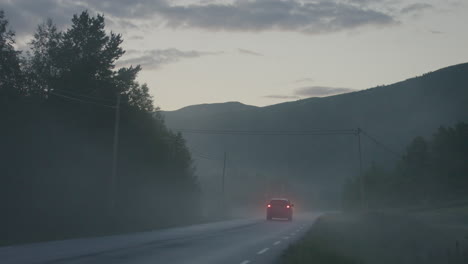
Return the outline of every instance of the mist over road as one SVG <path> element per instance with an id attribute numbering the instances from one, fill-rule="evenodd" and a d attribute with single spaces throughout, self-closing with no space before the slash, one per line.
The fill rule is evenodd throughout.
<path id="1" fill-rule="evenodd" d="M 232 263 L 236 264 L 259 263 L 272 263 L 289 244 L 300 238 L 315 221 L 319 214 L 306 213 L 295 216 L 293 222 L 283 221 L 267 221 L 262 218 L 256 218 L 226 221 L 146 232 L 115 236 L 66 240 L 6 247 L 0 247 L 0 259 L 2 264 L 45 263 L 94 263 L 98 264 L 113 263 L 127 263 L 131 264 L 148 263 L 205 263 Z"/>

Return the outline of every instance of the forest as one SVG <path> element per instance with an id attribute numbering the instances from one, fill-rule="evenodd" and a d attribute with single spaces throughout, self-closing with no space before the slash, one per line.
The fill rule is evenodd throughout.
<path id="1" fill-rule="evenodd" d="M 354 177 L 349 179 L 345 185 L 343 192 L 343 202 L 346 208 L 353 208 L 360 207 L 362 199 L 371 208 L 402 208 L 441 207 L 459 203 L 466 203 L 468 199 L 468 161 L 468 123 L 461 122 L 452 127 L 441 126 L 429 139 L 419 136 L 412 140 L 401 157 L 398 157 L 393 167 L 386 169 L 375 162 L 363 173 L 362 177 Z M 361 193 L 361 184 L 363 189 Z"/>
<path id="2" fill-rule="evenodd" d="M 91 16 L 87 11 L 74 15 L 68 28 L 60 31 L 50 19 L 39 25 L 25 51 L 15 50 L 15 34 L 9 24 L 4 12 L 0 11 L 0 211 L 0 244 L 8 244 L 138 231 L 197 222 L 200 218 L 200 190 L 191 156 L 181 135 L 173 132 L 166 127 L 162 116 L 155 107 L 147 85 L 138 83 L 136 79 L 141 67 L 136 66 L 117 68 L 116 63 L 125 52 L 122 47 L 123 36 L 106 30 L 104 15 Z M 113 174 L 114 154 L 116 158 L 116 174 Z M 118 153 L 114 147 L 115 137 L 118 144 Z"/>

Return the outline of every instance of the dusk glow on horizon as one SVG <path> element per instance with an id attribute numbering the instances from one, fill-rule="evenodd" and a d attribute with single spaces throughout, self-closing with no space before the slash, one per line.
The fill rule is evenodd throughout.
<path id="1" fill-rule="evenodd" d="M 193 104 L 237 101 L 252 105 L 263 106 L 310 97 L 322 97 L 389 84 L 452 65 L 468 61 L 468 36 L 465 29 L 468 24 L 468 2 L 455 0 L 443 1 L 439 0 L 419 1 L 383 0 L 269 1 L 264 0 L 200 1 L 167 1 L 163 0 L 111 1 L 86 0 L 77 2 L 70 0 L 16 1 L 0 0 L 0 5 L 16 34 L 17 48 L 25 52 L 37 25 L 50 17 L 61 28 L 68 28 L 71 16 L 87 9 L 91 14 L 104 13 L 107 28 L 123 35 L 123 45 L 127 52 L 118 62 L 119 66 L 141 65 L 143 69 L 138 78 L 139 82 L 148 84 L 156 104 L 164 110 L 173 110 Z"/>

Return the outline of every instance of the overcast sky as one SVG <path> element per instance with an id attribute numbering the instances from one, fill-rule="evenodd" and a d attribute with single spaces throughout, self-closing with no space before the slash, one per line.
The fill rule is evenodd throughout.
<path id="1" fill-rule="evenodd" d="M 0 9 L 4 9 L 12 27 L 16 31 L 19 49 L 24 49 L 37 25 L 50 16 L 61 28 L 66 28 L 73 14 L 87 9 L 93 13 L 104 13 L 108 28 L 123 35 L 126 54 L 120 61 L 120 65 L 142 64 L 143 69 L 138 81 L 148 83 L 156 104 L 164 110 L 173 110 L 193 104 L 234 101 L 261 106 L 310 97 L 333 95 L 395 82 L 454 64 L 468 62 L 468 0 L 324 0 L 320 1 L 294 0 L 277 1 L 271 0 L 111 0 L 0 0 Z"/>

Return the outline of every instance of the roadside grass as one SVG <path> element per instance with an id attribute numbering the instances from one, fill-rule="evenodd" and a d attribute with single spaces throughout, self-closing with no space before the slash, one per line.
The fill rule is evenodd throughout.
<path id="1" fill-rule="evenodd" d="M 312 263 L 335 264 L 362 264 L 363 262 L 344 253 L 335 246 L 333 245 L 333 241 L 331 240 L 327 230 L 327 219 L 335 217 L 331 215 L 323 216 L 318 219 L 313 227 L 306 233 L 304 237 L 297 242 L 287 248 L 280 258 L 278 264 L 297 264 Z"/>
<path id="2" fill-rule="evenodd" d="M 438 224 L 447 225 L 466 226 L 468 229 L 468 206 L 460 206 L 458 207 L 442 208 L 438 209 L 418 211 L 412 213 L 415 217 L 419 217 L 421 219 L 431 219 L 432 222 Z"/>
<path id="3" fill-rule="evenodd" d="M 424 221 L 410 214 L 400 214 L 379 212 L 351 213 L 353 212 L 329 214 L 321 216 L 304 237 L 289 247 L 279 259 L 278 264 L 314 263 L 325 264 L 436 264 L 444 263 L 457 264 L 465 264 L 468 257 L 468 239 L 463 238 L 464 232 L 459 229 L 453 229 L 441 228 L 438 224 L 432 225 L 426 217 Z"/>
<path id="4" fill-rule="evenodd" d="M 281 257 L 279 263 L 284 264 L 297 264 L 312 263 L 335 264 L 361 264 L 362 262 L 356 260 L 351 257 L 343 255 L 331 246 L 327 245 L 326 241 L 323 240 L 314 236 L 313 232 L 309 232 L 302 240 L 288 248 Z"/>

